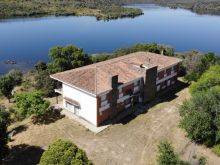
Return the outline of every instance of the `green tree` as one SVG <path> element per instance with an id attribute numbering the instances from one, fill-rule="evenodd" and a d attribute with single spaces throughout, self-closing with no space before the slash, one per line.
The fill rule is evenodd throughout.
<path id="1" fill-rule="evenodd" d="M 73 69 L 79 67 L 84 66 L 91 63 L 91 60 L 87 54 L 83 53 L 83 49 L 77 47 L 73 45 L 68 45 L 70 46 L 63 47 L 59 46 L 59 47 L 52 48 L 50 51 L 49 56 L 50 57 L 52 61 L 48 66 L 50 73 L 54 73 L 61 72 L 66 70 Z"/>
<path id="2" fill-rule="evenodd" d="M 216 66 L 211 66 L 201 77 L 198 81 L 192 84 L 190 88 L 190 90 L 193 94 L 194 93 L 201 91 L 205 91 L 211 88 L 212 87 L 219 85 L 220 87 L 220 65 L 214 65 Z"/>
<path id="3" fill-rule="evenodd" d="M 47 97 L 51 97 L 55 95 L 54 89 L 58 86 L 58 82 L 57 82 L 50 78 L 50 74 L 48 70 L 40 70 L 36 73 L 35 78 L 35 86 L 34 84 L 35 89 L 41 91 L 43 95 L 43 96 Z"/>
<path id="4" fill-rule="evenodd" d="M 47 68 L 48 68 L 46 63 L 41 61 L 39 61 L 35 66 L 36 71 L 39 72 L 47 70 Z"/>
<path id="5" fill-rule="evenodd" d="M 0 78 L 0 93 L 4 95 L 9 101 L 10 103 L 10 99 L 12 95 L 12 90 L 14 89 L 15 85 L 14 79 L 10 76 L 3 76 L 1 77 Z"/>
<path id="6" fill-rule="evenodd" d="M 185 74 L 184 79 L 189 82 L 192 82 L 190 81 L 194 80 L 195 76 L 196 76 L 195 69 L 197 69 L 196 67 L 201 63 L 201 59 L 203 55 L 199 52 L 194 50 L 192 51 L 183 53 L 179 53 L 178 56 L 183 59 L 183 66 L 185 69 Z"/>
<path id="7" fill-rule="evenodd" d="M 39 165 L 49 165 L 47 164 L 54 165 L 92 165 L 92 162 L 89 160 L 88 159 L 85 152 L 69 141 L 59 140 L 57 140 L 57 141 L 50 145 L 49 144 L 48 150 L 45 151 L 42 156 L 40 161 Z"/>
<path id="8" fill-rule="evenodd" d="M 188 137 L 192 139 L 193 141 L 201 143 L 205 143 L 207 145 L 212 145 L 220 142 L 220 90 L 220 86 L 216 86 L 206 91 L 201 91 L 194 94 L 190 100 L 184 102 L 180 109 L 180 114 L 182 117 L 180 124 L 181 127 L 187 131 Z"/>
<path id="9" fill-rule="evenodd" d="M 9 123 L 9 114 L 4 108 L 0 107 L 0 163 L 1 161 L 1 160 L 4 156 L 6 154 L 7 146 L 6 147 L 8 140 L 7 127 Z"/>
<path id="10" fill-rule="evenodd" d="M 114 57 L 114 55 L 110 54 L 96 54 L 94 55 L 90 55 L 90 57 L 93 63 L 95 63 L 105 61 Z"/>
<path id="11" fill-rule="evenodd" d="M 162 141 L 158 146 L 158 151 L 159 149 L 157 160 L 158 165 L 189 165 L 189 163 L 187 162 L 185 162 L 179 159 L 180 158 L 176 155 L 172 146 L 168 141 Z"/>
<path id="12" fill-rule="evenodd" d="M 123 48 L 116 50 L 114 54 L 117 56 L 120 56 L 140 51 L 146 51 L 154 53 L 162 54 L 168 56 L 174 56 L 174 49 L 168 46 L 161 45 L 154 43 L 147 44 L 145 43 L 139 43 L 137 44 L 136 44 L 132 46 L 127 48 Z"/>
<path id="13" fill-rule="evenodd" d="M 213 53 L 209 53 L 204 55 L 203 56 L 202 54 L 200 58 L 198 58 L 191 60 L 191 63 L 194 62 L 193 65 L 190 70 L 185 77 L 186 80 L 191 81 L 196 81 L 201 77 L 204 72 L 208 70 L 210 66 L 216 65 L 220 65 L 220 57 L 216 55 Z M 185 67 L 190 67 L 188 66 L 187 66 Z"/>
<path id="14" fill-rule="evenodd" d="M 42 98 L 42 94 L 41 93 L 37 91 L 32 91 L 34 92 L 27 92 L 18 94 L 15 96 L 16 108 L 17 113 L 22 117 L 27 117 L 33 115 L 37 117 L 43 115 L 46 111 L 46 110 L 49 106 L 50 103 Z"/>
<path id="15" fill-rule="evenodd" d="M 214 134 L 212 119 L 211 115 L 206 112 L 201 111 L 197 111 L 193 110 L 185 115 L 181 122 L 181 127 L 185 129 L 188 135 L 188 137 L 196 142 L 202 143 L 204 142 L 208 142 L 211 140 L 213 140 Z"/>

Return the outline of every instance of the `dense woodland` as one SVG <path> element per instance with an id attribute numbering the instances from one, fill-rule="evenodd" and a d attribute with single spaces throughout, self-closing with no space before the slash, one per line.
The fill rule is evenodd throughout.
<path id="1" fill-rule="evenodd" d="M 167 6 L 171 8 L 181 8 L 188 9 L 198 14 L 208 14 L 219 15 L 220 13 L 220 1 L 218 0 L 122 0 L 120 1 L 124 4 L 135 3 L 146 3 L 157 4 L 163 6 Z"/>
<path id="2" fill-rule="evenodd" d="M 42 1 L 38 0 L 23 0 L 19 1 L 15 0 L 4 0 L 0 1 L 0 18 L 16 17 L 33 16 L 34 16 L 57 15 L 55 16 L 64 15 L 74 15 L 79 16 L 83 15 L 90 16 L 94 16 L 98 19 L 107 19 L 105 20 L 127 17 L 134 17 L 143 14 L 141 10 L 139 9 L 126 8 L 122 7 L 117 3 L 111 3 L 111 1 L 104 1 L 100 0 L 96 1 L 92 1 L 84 0 L 86 1 L 72 0 L 46 0 Z"/>
<path id="3" fill-rule="evenodd" d="M 103 19 L 107 20 L 110 19 L 114 19 L 126 17 L 134 17 L 140 15 L 144 13 L 139 9 L 121 7 L 123 5 L 135 3 L 152 3 L 173 8 L 184 8 L 200 14 L 220 14 L 220 2 L 216 0 L 46 0 L 42 1 L 38 0 L 19 0 L 21 1 L 13 0 L 0 0 L 0 18 L 17 17 L 34 16 L 57 15 L 55 16 L 63 15 L 90 16 L 94 16 L 98 19 Z"/>

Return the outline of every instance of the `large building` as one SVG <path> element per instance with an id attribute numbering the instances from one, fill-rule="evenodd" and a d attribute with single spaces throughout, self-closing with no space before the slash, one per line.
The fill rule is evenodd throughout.
<path id="1" fill-rule="evenodd" d="M 62 88 L 55 91 L 63 95 L 63 108 L 86 120 L 96 126 L 100 126 L 105 121 L 113 118 L 119 113 L 129 108 L 134 104 L 139 103 L 146 103 L 154 99 L 158 92 L 170 86 L 174 85 L 177 79 L 179 68 L 181 61 L 180 59 L 147 52 L 139 52 L 105 61 L 75 69 L 51 75 L 52 78 L 62 83 Z"/>

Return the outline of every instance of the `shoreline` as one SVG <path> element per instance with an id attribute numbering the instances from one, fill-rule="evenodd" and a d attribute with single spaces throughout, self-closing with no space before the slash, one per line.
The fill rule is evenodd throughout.
<path id="1" fill-rule="evenodd" d="M 26 7 L 26 2 L 15 2 L 15 4 L 9 3 L 13 1 L 8 2 L 4 1 L 0 3 L 0 5 L 3 5 L 2 7 L 0 6 L 0 21 L 5 19 L 28 18 L 37 18 L 55 16 L 53 17 L 66 16 L 90 16 L 94 17 L 98 20 L 111 20 L 127 18 L 134 18 L 140 16 L 144 14 L 143 10 L 137 7 L 137 8 L 131 7 L 137 5 L 154 5 L 164 7 L 168 7 L 171 9 L 185 9 L 197 14 L 202 15 L 213 15 L 220 16 L 220 2 L 200 2 L 202 3 L 196 2 L 168 2 L 164 3 L 163 1 L 159 1 L 155 2 L 150 1 L 142 3 L 124 3 L 120 5 L 111 4 L 111 6 L 99 5 L 100 6 L 90 7 L 85 6 L 83 7 L 75 6 L 70 3 L 65 3 L 61 8 L 56 5 L 60 5 L 59 2 L 54 2 L 50 5 L 46 4 L 42 9 L 38 9 L 36 10 L 36 7 L 43 4 L 35 2 L 34 0 L 30 2 L 30 6 Z M 28 10 L 28 7 L 35 9 L 32 11 Z M 21 12 L 19 8 L 22 6 L 23 10 Z M 5 10 L 1 12 L 1 8 Z"/>
<path id="2" fill-rule="evenodd" d="M 75 4 L 73 0 L 73 2 L 68 2 L 52 1 L 51 3 L 41 2 L 33 0 L 26 2 L 25 1 L 21 2 L 13 0 L 8 0 L 10 1 L 4 1 L 0 2 L 0 20 L 4 19 L 17 18 L 21 17 L 25 18 L 30 17 L 34 17 L 57 16 L 92 16 L 96 17 L 97 20 L 109 20 L 123 18 L 133 18 L 144 14 L 142 10 L 138 8 L 127 8 L 122 6 L 118 4 L 108 4 L 110 5 L 104 4 L 84 4 L 84 2 L 83 2 L 79 4 Z"/>

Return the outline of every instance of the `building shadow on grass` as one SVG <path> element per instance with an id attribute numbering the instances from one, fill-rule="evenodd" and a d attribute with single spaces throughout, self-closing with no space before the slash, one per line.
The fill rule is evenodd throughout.
<path id="1" fill-rule="evenodd" d="M 5 159 L 3 161 L 3 165 L 37 165 L 39 163 L 42 153 L 43 155 L 44 150 L 40 147 L 36 146 L 32 146 L 25 144 L 19 144 L 21 145 L 17 145 L 10 148 L 8 152 L 9 152 Z"/>
<path id="2" fill-rule="evenodd" d="M 46 112 L 43 116 L 38 117 L 34 117 L 32 118 L 33 124 L 37 124 L 39 125 L 46 124 L 46 125 L 56 122 L 56 121 L 61 119 L 65 117 L 66 116 L 61 114 L 62 109 L 57 108 L 53 106 L 51 106 Z"/>
<path id="3" fill-rule="evenodd" d="M 114 124 L 124 124 L 124 125 L 128 123 L 134 119 L 139 115 L 142 114 L 147 113 L 150 108 L 160 103 L 167 102 L 171 101 L 177 98 L 179 96 L 176 94 L 185 88 L 186 88 L 190 85 L 187 83 L 185 83 L 181 81 L 177 81 L 176 85 L 166 89 L 157 94 L 156 98 L 152 101 L 146 104 L 138 104 L 131 108 L 127 110 L 122 112 L 122 113 L 117 116 L 116 117 L 114 121 L 111 122 Z"/>

